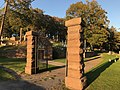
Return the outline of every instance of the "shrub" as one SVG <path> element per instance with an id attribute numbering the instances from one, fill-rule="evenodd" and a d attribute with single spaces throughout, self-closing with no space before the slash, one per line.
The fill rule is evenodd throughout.
<path id="1" fill-rule="evenodd" d="M 19 46 L 11 45 L 6 45 L 8 46 L 4 46 L 0 47 L 0 57 L 5 57 L 14 58 L 12 57 L 21 58 L 25 58 L 26 56 L 26 46 L 17 45 Z"/>
<path id="2" fill-rule="evenodd" d="M 53 48 L 53 59 L 65 58 L 66 56 L 66 47 L 60 46 L 56 46 L 54 47 Z"/>

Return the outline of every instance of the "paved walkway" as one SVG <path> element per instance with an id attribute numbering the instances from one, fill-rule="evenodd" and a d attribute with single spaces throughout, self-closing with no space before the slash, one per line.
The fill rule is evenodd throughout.
<path id="1" fill-rule="evenodd" d="M 84 68 L 86 73 L 88 71 L 99 64 L 102 60 L 100 59 L 101 57 L 99 55 L 98 57 L 88 60 L 84 62 L 85 66 L 86 67 Z M 59 66 L 65 66 L 67 64 L 64 63 L 52 61 L 48 61 L 48 62 L 50 65 Z"/>
<path id="2" fill-rule="evenodd" d="M 56 66 L 65 66 L 65 63 L 58 62 L 52 61 L 48 61 L 48 64 Z"/>
<path id="3" fill-rule="evenodd" d="M 84 62 L 85 64 L 85 70 L 84 68 L 85 72 L 86 72 L 90 70 L 99 64 L 100 64 L 100 63 L 102 60 L 100 56 L 98 56 L 98 58 L 87 60 L 89 61 Z"/>

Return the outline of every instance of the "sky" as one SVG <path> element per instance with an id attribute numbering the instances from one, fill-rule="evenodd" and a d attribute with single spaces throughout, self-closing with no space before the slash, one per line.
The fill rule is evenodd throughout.
<path id="1" fill-rule="evenodd" d="M 38 8 L 42 9 L 45 13 L 46 14 L 53 16 L 60 17 L 60 18 L 64 18 L 66 15 L 66 11 L 70 6 L 70 5 L 79 1 L 85 2 L 85 0 L 36 0 L 32 3 L 32 7 L 34 8 Z M 113 26 L 117 28 L 117 29 L 120 28 L 120 13 L 119 9 L 120 5 L 120 0 L 97 0 L 97 1 L 101 6 L 108 14 L 107 13 L 108 18 L 110 21 L 110 26 Z M 4 5 L 3 6 L 4 0 L 0 0 L 0 9 L 2 5 L 3 7 Z M 118 31 L 120 31 L 119 29 Z"/>

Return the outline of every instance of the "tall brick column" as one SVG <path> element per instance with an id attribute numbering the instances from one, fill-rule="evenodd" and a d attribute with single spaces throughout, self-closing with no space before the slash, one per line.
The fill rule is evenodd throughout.
<path id="1" fill-rule="evenodd" d="M 83 53 L 83 30 L 81 28 L 81 18 L 76 18 L 69 20 L 65 22 L 65 24 L 68 28 L 67 33 L 68 33 L 67 42 L 67 61 L 66 76 L 65 81 L 66 87 L 67 87 L 72 90 L 82 90 L 83 88 L 83 84 L 82 79 L 84 72 L 84 68 Z"/>
<path id="2" fill-rule="evenodd" d="M 28 31 L 26 34 L 27 40 L 27 63 L 25 69 L 25 73 L 32 75 L 30 74 L 36 74 L 38 69 L 37 62 L 37 38 L 38 36 L 36 32 L 32 31 Z"/>

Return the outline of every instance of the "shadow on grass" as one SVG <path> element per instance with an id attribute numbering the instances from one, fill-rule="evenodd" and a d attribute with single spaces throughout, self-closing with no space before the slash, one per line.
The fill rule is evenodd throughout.
<path id="1" fill-rule="evenodd" d="M 107 68 L 111 65 L 113 64 L 115 59 L 113 60 L 110 62 L 106 62 L 99 66 L 86 73 L 85 75 L 87 79 L 86 83 L 87 85 L 86 84 L 85 88 L 89 86 L 101 73 L 105 70 L 107 69 L 105 68 Z M 118 59 L 119 58 L 116 59 L 117 61 Z"/>
<path id="2" fill-rule="evenodd" d="M 0 82 L 0 90 L 46 90 L 44 87 L 36 85 L 36 84 L 31 83 L 27 81 L 21 80 L 7 80 L 9 81 L 4 81 Z"/>
<path id="3" fill-rule="evenodd" d="M 64 68 L 65 66 L 66 65 L 62 66 L 55 66 L 43 69 L 39 69 L 38 73 L 47 72 L 45 71 L 50 71 L 51 73 L 52 70 L 61 69 L 59 68 Z"/>
<path id="4" fill-rule="evenodd" d="M 26 58 L 10 58 L 4 57 L 0 57 L 0 63 L 5 63 L 18 62 L 18 63 L 21 62 L 26 62 Z"/>
<path id="5" fill-rule="evenodd" d="M 11 90 L 9 89 L 14 90 L 47 90 L 43 87 L 39 86 L 32 83 L 30 83 L 27 81 L 21 79 L 20 75 L 19 75 L 15 72 L 12 70 L 2 66 L 0 66 L 0 68 L 14 77 L 16 79 L 11 79 L 7 77 L 2 77 L 0 80 L 0 90 Z"/>
<path id="6" fill-rule="evenodd" d="M 20 80 L 21 79 L 20 75 L 17 74 L 14 70 L 7 68 L 3 66 L 0 66 L 0 68 L 8 73 L 13 76 L 16 80 Z"/>

